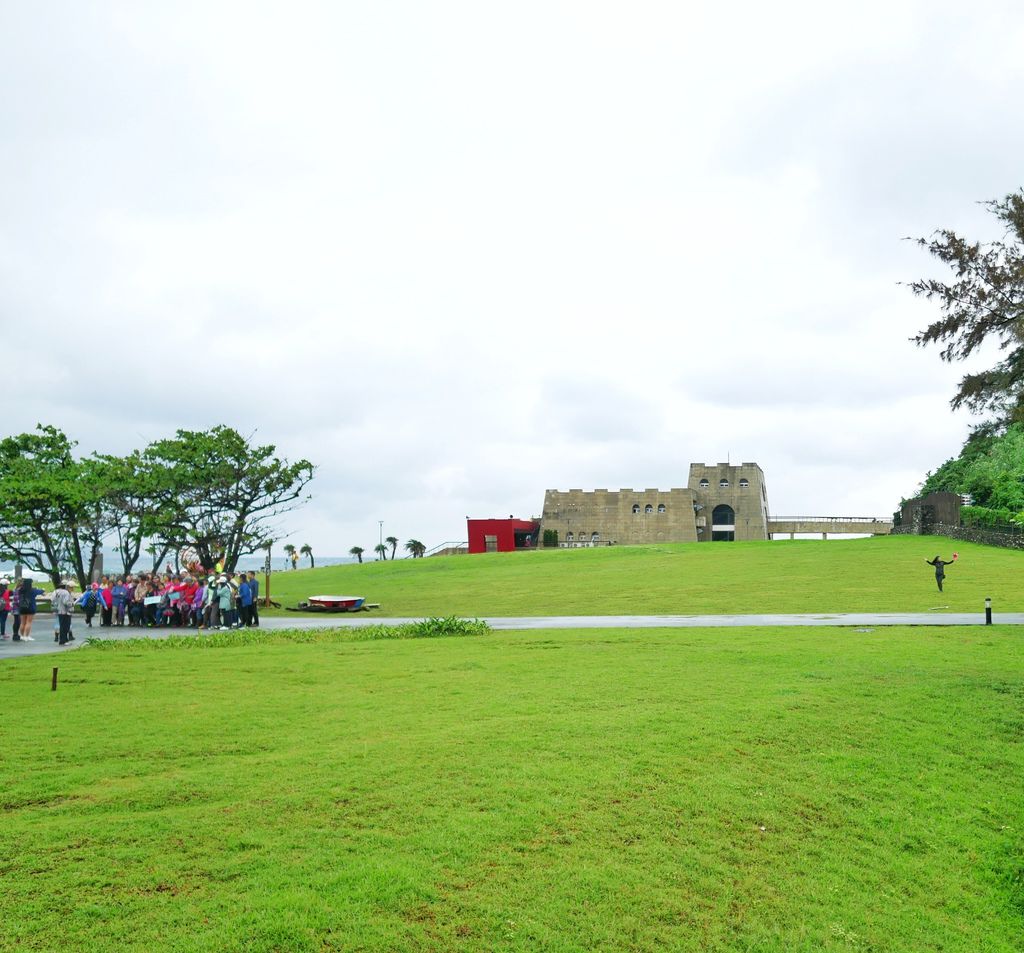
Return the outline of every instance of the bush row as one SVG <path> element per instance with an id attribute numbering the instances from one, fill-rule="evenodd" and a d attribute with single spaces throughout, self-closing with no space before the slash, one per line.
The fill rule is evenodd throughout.
<path id="1" fill-rule="evenodd" d="M 375 625 L 360 627 L 301 629 L 246 629 L 193 634 L 189 635 L 176 634 L 163 638 L 141 638 L 118 639 L 89 638 L 85 644 L 90 648 L 104 651 L 128 649 L 223 648 L 268 644 L 297 643 L 334 643 L 375 640 L 450 637 L 483 635 L 492 630 L 487 623 L 478 619 L 464 619 L 452 616 L 441 618 L 430 618 L 400 625 Z"/>

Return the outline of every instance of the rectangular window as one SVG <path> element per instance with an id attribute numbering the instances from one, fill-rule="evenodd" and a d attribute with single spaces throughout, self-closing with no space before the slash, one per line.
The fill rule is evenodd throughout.
<path id="1" fill-rule="evenodd" d="M 485 552 L 497 552 L 497 535 L 485 535 Z"/>

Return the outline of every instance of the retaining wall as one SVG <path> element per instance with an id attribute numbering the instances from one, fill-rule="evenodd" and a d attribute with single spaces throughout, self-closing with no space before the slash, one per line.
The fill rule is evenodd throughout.
<path id="1" fill-rule="evenodd" d="M 904 526 L 894 527 L 890 533 L 896 535 L 937 535 L 979 544 L 1024 550 L 1024 533 L 1002 533 L 983 528 L 938 523 L 928 524 L 926 532 L 922 532 L 920 528 L 912 526 Z"/>

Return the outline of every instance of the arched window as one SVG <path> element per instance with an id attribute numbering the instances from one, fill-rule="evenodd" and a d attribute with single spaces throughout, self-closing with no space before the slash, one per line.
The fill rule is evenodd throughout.
<path id="1" fill-rule="evenodd" d="M 596 542 L 600 540 L 600 534 L 597 532 L 593 532 L 591 535 L 591 540 L 592 542 Z"/>
<path id="2" fill-rule="evenodd" d="M 712 515 L 712 541 L 733 541 L 735 537 L 735 514 L 733 508 L 725 504 L 720 504 L 714 508 Z"/>
<path id="3" fill-rule="evenodd" d="M 571 531 L 566 533 L 566 540 L 567 542 L 571 542 L 574 540 L 574 536 L 572 532 Z"/>
<path id="4" fill-rule="evenodd" d="M 739 482 L 739 486 L 742 490 L 749 487 L 749 481 L 743 477 Z"/>
<path id="5" fill-rule="evenodd" d="M 653 507 L 651 504 L 647 504 L 644 509 L 645 514 L 649 514 L 653 513 Z"/>
<path id="6" fill-rule="evenodd" d="M 632 513 L 635 515 L 640 513 L 640 505 L 638 504 L 633 504 L 632 509 Z"/>
<path id="7" fill-rule="evenodd" d="M 720 488 L 729 488 L 730 484 L 728 479 L 722 478 L 719 483 Z"/>
<path id="8" fill-rule="evenodd" d="M 707 478 L 702 478 L 699 483 L 700 489 L 708 489 L 710 485 Z"/>
<path id="9" fill-rule="evenodd" d="M 658 514 L 663 514 L 666 512 L 666 508 L 665 504 L 659 504 L 657 510 Z"/>

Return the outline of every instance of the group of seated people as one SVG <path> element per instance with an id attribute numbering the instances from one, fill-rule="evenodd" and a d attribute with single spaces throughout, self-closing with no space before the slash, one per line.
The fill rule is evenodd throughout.
<path id="1" fill-rule="evenodd" d="M 106 576 L 86 590 L 76 601 L 85 614 L 86 625 L 92 627 L 94 615 L 100 615 L 100 626 L 130 626 L 145 627 L 168 626 L 224 629 L 259 625 L 258 607 L 259 585 L 255 572 L 222 573 L 205 576 L 198 573 L 176 573 L 153 573 L 112 577 Z"/>

